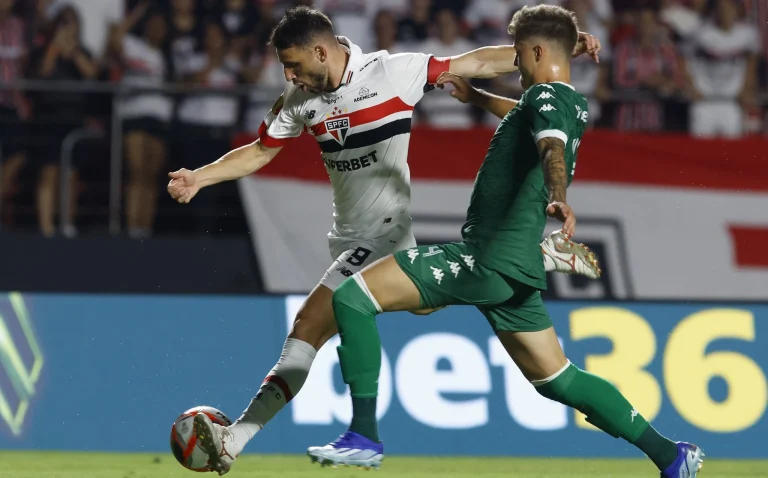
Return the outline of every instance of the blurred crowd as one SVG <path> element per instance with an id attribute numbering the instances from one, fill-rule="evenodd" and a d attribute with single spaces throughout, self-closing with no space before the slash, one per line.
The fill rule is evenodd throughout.
<path id="1" fill-rule="evenodd" d="M 158 196 L 163 190 L 165 172 L 179 167 L 196 168 L 228 151 L 234 133 L 256 131 L 270 102 L 256 94 L 283 89 L 283 71 L 266 39 L 286 7 L 297 4 L 314 5 L 332 18 L 338 34 L 348 36 L 365 51 L 418 51 L 446 57 L 486 45 L 512 43 L 506 31 L 511 14 L 526 4 L 558 3 L 574 11 L 582 29 L 598 37 L 603 45 L 599 65 L 584 56 L 572 62 L 572 84 L 590 99 L 590 125 L 627 131 L 686 131 L 697 137 L 738 137 L 764 133 L 768 4 L 765 0 L 379 0 L 0 0 L 0 225 L 23 228 L 25 211 L 42 234 L 74 236 L 85 215 L 79 205 L 99 215 L 109 201 L 109 158 L 115 147 L 122 151 L 124 172 L 122 192 L 125 228 L 132 237 L 148 237 L 157 227 Z M 416 109 L 415 122 L 438 128 L 465 128 L 496 125 L 498 120 L 445 94 L 428 94 Z M 232 185 L 203 191 L 186 211 L 199 232 L 221 229 L 221 216 L 237 209 L 236 191 Z M 521 93 L 517 75 L 475 82 L 479 87 L 513 97 Z M 70 87 L 85 80 L 138 87 L 114 103 L 112 91 Z M 115 117 L 122 123 L 118 143 L 112 136 Z M 71 173 L 62 178 L 62 159 L 72 165 Z M 12 86 L 23 80 L 32 81 L 25 88 Z"/>

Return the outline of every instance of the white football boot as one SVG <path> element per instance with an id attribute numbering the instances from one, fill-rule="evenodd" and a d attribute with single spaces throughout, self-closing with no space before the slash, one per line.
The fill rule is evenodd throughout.
<path id="1" fill-rule="evenodd" d="M 602 271 L 595 255 L 588 247 L 583 244 L 573 242 L 567 235 L 560 230 L 556 230 L 541 242 L 542 252 L 554 260 L 556 271 L 562 273 L 583 275 L 592 279 L 596 279 L 600 278 Z"/>
<path id="2" fill-rule="evenodd" d="M 210 418 L 204 413 L 198 413 L 194 419 L 194 432 L 197 438 L 199 447 L 208 454 L 211 471 L 217 472 L 220 476 L 229 472 L 232 464 L 240 452 L 230 453 L 228 450 L 234 451 L 239 448 L 234 444 L 234 436 L 228 428 L 212 422 Z"/>

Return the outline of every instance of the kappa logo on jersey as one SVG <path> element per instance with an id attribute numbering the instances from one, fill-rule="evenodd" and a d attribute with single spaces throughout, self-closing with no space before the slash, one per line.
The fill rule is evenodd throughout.
<path id="1" fill-rule="evenodd" d="M 457 278 L 461 269 L 461 267 L 459 263 L 451 261 L 446 261 L 449 265 L 451 271 L 454 275 L 455 278 Z"/>
<path id="2" fill-rule="evenodd" d="M 413 264 L 415 260 L 419 255 L 419 251 L 416 249 L 409 249 L 407 252 L 408 257 L 410 260 L 411 264 Z"/>
<path id="3" fill-rule="evenodd" d="M 556 108 L 550 104 L 547 103 L 541 107 L 539 111 L 542 112 L 547 112 L 551 111 L 556 110 Z"/>
<path id="4" fill-rule="evenodd" d="M 553 99 L 554 97 L 554 95 L 553 95 L 547 91 L 543 91 L 537 98 L 537 100 L 546 99 Z"/>
<path id="5" fill-rule="evenodd" d="M 365 100 L 371 98 L 375 97 L 379 94 L 377 92 L 373 92 L 371 93 L 366 87 L 362 87 L 358 92 L 358 97 L 354 99 L 354 102 L 357 102 Z"/>
<path id="6" fill-rule="evenodd" d="M 442 269 L 436 267 L 430 266 L 431 271 L 432 269 L 433 275 L 438 284 L 441 284 L 441 282 L 444 276 L 444 273 Z"/>
<path id="7" fill-rule="evenodd" d="M 335 140 L 337 142 L 343 146 L 349 129 L 351 127 L 350 124 L 349 117 L 340 118 L 325 120 L 325 126 L 327 131 Z"/>

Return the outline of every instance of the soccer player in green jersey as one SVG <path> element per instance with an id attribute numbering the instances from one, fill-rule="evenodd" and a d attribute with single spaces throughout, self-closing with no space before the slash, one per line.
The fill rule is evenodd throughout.
<path id="1" fill-rule="evenodd" d="M 495 133 L 476 178 L 461 242 L 412 248 L 381 259 L 344 282 L 333 294 L 333 307 L 341 340 L 338 352 L 344 381 L 350 386 L 354 413 L 349 430 L 329 445 L 307 449 L 311 459 L 321 463 L 378 467 L 383 459 L 383 443 L 379 440 L 375 412 L 381 352 L 375 317 L 380 312 L 431 309 L 460 304 L 476 306 L 486 318 L 514 362 L 541 395 L 581 411 L 593 425 L 612 436 L 622 438 L 638 447 L 656 464 L 664 478 L 695 477 L 704 457 L 702 450 L 692 444 L 672 441 L 659 434 L 610 383 L 575 366 L 565 357 L 539 292 L 546 287 L 540 242 L 548 215 L 562 221 L 564 233 L 572 234 L 576 223 L 574 212 L 568 204 L 566 192 L 574 173 L 579 145 L 587 124 L 588 101 L 570 85 L 570 54 L 577 40 L 577 23 L 572 13 L 558 6 L 542 5 L 523 8 L 514 15 L 509 30 L 515 37 L 516 60 L 525 92 L 518 102 L 475 91 L 460 79 L 444 74 L 441 83 L 452 82 L 456 87 L 453 95 L 476 104 L 503 118 Z"/>

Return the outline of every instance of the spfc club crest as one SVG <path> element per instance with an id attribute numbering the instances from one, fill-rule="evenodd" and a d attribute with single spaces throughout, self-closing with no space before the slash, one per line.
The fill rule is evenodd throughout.
<path id="1" fill-rule="evenodd" d="M 333 119 L 325 120 L 325 126 L 328 133 L 332 135 L 335 140 L 340 144 L 343 145 L 347 136 L 348 131 L 350 127 L 349 117 L 342 117 Z"/>

